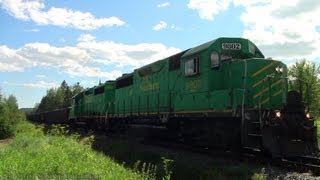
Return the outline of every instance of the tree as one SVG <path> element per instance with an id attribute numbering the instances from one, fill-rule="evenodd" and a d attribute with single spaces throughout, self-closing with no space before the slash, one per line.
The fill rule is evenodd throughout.
<path id="1" fill-rule="evenodd" d="M 84 89 L 80 84 L 78 81 L 77 83 L 73 85 L 71 89 L 72 89 L 72 97 L 77 94 L 84 90 Z"/>
<path id="2" fill-rule="evenodd" d="M 291 82 L 290 83 L 290 88 L 293 90 L 302 90 L 302 94 L 305 102 L 308 102 L 310 106 L 310 110 L 313 114 L 317 116 L 320 115 L 320 109 L 319 111 L 320 103 L 320 81 L 319 77 L 320 71 L 320 66 L 313 62 L 309 62 L 305 60 L 300 60 L 302 61 L 297 61 L 294 65 L 289 68 L 289 75 L 296 78 L 296 80 Z"/>
<path id="3" fill-rule="evenodd" d="M 24 119 L 22 113 L 19 111 L 17 101 L 15 96 L 11 95 L 7 98 L 1 95 L 1 92 L 0 94 L 1 98 L 0 99 L 0 139 L 10 137 L 14 135 L 14 133 L 16 126 L 20 121 Z"/>
<path id="4" fill-rule="evenodd" d="M 18 109 L 18 105 L 16 97 L 12 94 L 6 99 L 8 100 L 6 100 L 9 107 L 16 109 Z"/>
<path id="5" fill-rule="evenodd" d="M 36 108 L 36 112 L 48 111 L 52 110 L 57 109 L 68 107 L 71 105 L 71 98 L 76 94 L 82 91 L 83 89 L 83 87 L 78 83 L 77 83 L 71 87 L 67 84 L 65 80 L 64 80 L 58 88 L 52 88 L 48 90 L 47 91 L 46 95 L 42 98 L 40 103 L 39 104 L 37 110 Z"/>

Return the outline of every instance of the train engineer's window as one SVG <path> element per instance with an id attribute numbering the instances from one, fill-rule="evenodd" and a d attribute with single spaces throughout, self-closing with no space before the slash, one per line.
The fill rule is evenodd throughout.
<path id="1" fill-rule="evenodd" d="M 93 93 L 92 89 L 88 89 L 90 90 L 85 91 L 85 95 L 89 95 Z"/>
<path id="2" fill-rule="evenodd" d="M 193 58 L 192 58 L 186 61 L 185 64 L 185 76 L 189 76 L 194 75 L 199 73 L 199 57 L 195 57 Z"/>
<path id="3" fill-rule="evenodd" d="M 133 75 L 130 75 L 122 79 L 117 80 L 116 83 L 116 89 L 122 88 L 125 87 L 132 85 L 133 85 Z"/>
<path id="4" fill-rule="evenodd" d="M 180 62 L 181 56 L 188 50 L 184 50 L 186 51 L 183 51 L 170 57 L 169 58 L 169 71 L 173 71 L 179 69 L 180 67 Z"/>
<path id="5" fill-rule="evenodd" d="M 102 86 L 100 87 L 95 89 L 94 91 L 94 95 L 100 94 L 104 92 L 104 86 Z"/>
<path id="6" fill-rule="evenodd" d="M 220 64 L 219 53 L 215 51 L 214 50 L 211 54 L 210 58 L 211 60 L 211 67 L 214 68 L 219 67 Z"/>

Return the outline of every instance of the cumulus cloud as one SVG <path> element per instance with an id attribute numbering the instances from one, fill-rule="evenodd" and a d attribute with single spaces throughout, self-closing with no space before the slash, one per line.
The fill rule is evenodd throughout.
<path id="1" fill-rule="evenodd" d="M 96 37 L 90 34 L 81 34 L 78 39 L 78 41 L 86 41 L 84 42 L 89 41 L 95 40 Z"/>
<path id="2" fill-rule="evenodd" d="M 27 32 L 39 32 L 41 30 L 37 29 L 27 29 L 23 31 Z"/>
<path id="3" fill-rule="evenodd" d="M 273 0 L 267 3 L 253 4 L 245 5 L 246 11 L 242 14 L 241 19 L 245 26 L 245 28 L 243 36 L 252 40 L 258 44 L 267 56 L 273 56 L 277 58 L 294 58 L 298 59 L 303 58 L 313 58 L 320 57 L 320 33 L 317 28 L 320 24 L 320 18 L 313 18 L 320 16 L 320 1 L 316 0 L 310 0 L 278 1 Z"/>
<path id="4" fill-rule="evenodd" d="M 190 0 L 188 4 L 187 3 L 187 7 L 193 10 L 197 10 L 199 13 L 200 18 L 208 20 L 214 20 L 214 16 L 215 16 L 221 12 L 228 9 L 231 0 L 214 0 L 216 1 L 210 0 Z"/>
<path id="5" fill-rule="evenodd" d="M 113 64 L 119 67 L 130 66 L 134 68 L 137 68 L 144 65 L 155 61 L 169 56 L 175 54 L 181 50 L 173 47 L 166 47 L 165 45 L 158 43 L 142 43 L 133 45 L 117 43 L 112 41 L 103 41 L 99 42 L 95 41 L 91 41 L 89 42 L 79 42 L 76 46 L 80 49 L 86 50 L 93 58 L 95 62 L 104 64 L 108 65 Z"/>
<path id="6" fill-rule="evenodd" d="M 0 72 L 5 72 L 24 71 L 26 68 L 37 67 L 53 68 L 65 73 L 72 77 L 96 77 L 110 79 L 114 79 L 121 76 L 124 67 L 131 69 L 137 68 L 147 64 L 174 54 L 180 51 L 180 49 L 169 47 L 159 43 L 142 43 L 133 45 L 118 43 L 111 41 L 96 41 L 94 36 L 88 34 L 79 36 L 79 42 L 74 46 L 69 46 L 59 47 L 53 46 L 47 43 L 40 43 L 38 42 L 25 44 L 23 47 L 16 49 L 12 49 L 5 46 L 0 46 Z"/>
<path id="7" fill-rule="evenodd" d="M 89 12 L 83 12 L 70 9 L 52 7 L 47 9 L 42 0 L 0 0 L 0 4 L 2 8 L 6 10 L 9 14 L 15 17 L 15 18 L 27 21 L 32 21 L 39 25 L 52 25 L 64 27 L 70 27 L 83 30 L 91 30 L 99 28 L 105 26 L 121 26 L 126 23 L 117 17 L 97 18 Z"/>
<path id="8" fill-rule="evenodd" d="M 281 59 L 288 59 L 315 58 L 320 57 L 320 32 L 318 28 L 320 27 L 320 18 L 314 18 L 320 16 L 320 0 L 295 0 L 289 1 L 267 0 L 220 0 L 216 1 L 208 0 L 189 0 L 188 7 L 191 9 L 198 11 L 200 18 L 207 20 L 214 20 L 215 16 L 231 7 L 232 4 L 237 7 L 243 7 L 244 11 L 241 15 L 241 20 L 245 27 L 243 33 L 243 37 L 247 38 L 256 43 L 265 55 Z"/>
<path id="9" fill-rule="evenodd" d="M 166 7 L 170 6 L 170 2 L 163 2 L 165 3 L 158 4 L 157 7 L 160 8 Z"/>
<path id="10" fill-rule="evenodd" d="M 5 81 L 1 83 L 4 85 L 9 86 L 18 86 L 30 88 L 35 88 L 39 89 L 37 88 L 47 89 L 57 87 L 59 86 L 59 84 L 55 82 L 46 82 L 41 80 L 35 83 L 13 83 Z"/>
<path id="11" fill-rule="evenodd" d="M 8 48 L 8 47 L 4 45 L 0 45 L 0 72 L 15 72 L 13 71 L 19 72 L 23 71 L 25 67 L 31 66 L 35 64 L 27 58 L 21 55 L 17 52 L 18 50 Z"/>
<path id="12" fill-rule="evenodd" d="M 42 74 L 39 74 L 35 76 L 38 78 L 41 79 L 48 77 L 47 76 Z"/>
<path id="13" fill-rule="evenodd" d="M 167 27 L 167 23 L 163 21 L 160 21 L 158 24 L 154 25 L 152 29 L 155 31 L 159 31 L 166 28 Z"/>

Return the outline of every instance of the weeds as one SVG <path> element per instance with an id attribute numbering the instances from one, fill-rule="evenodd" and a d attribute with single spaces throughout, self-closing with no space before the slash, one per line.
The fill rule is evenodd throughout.
<path id="1" fill-rule="evenodd" d="M 172 171 L 169 170 L 169 166 L 172 164 L 173 160 L 165 158 L 166 157 L 161 157 L 162 160 L 165 173 L 163 178 L 161 179 L 166 180 L 170 180 L 172 172 Z"/>
<path id="2" fill-rule="evenodd" d="M 55 127 L 46 135 L 42 132 L 42 128 L 38 128 L 26 122 L 20 125 L 19 124 L 18 133 L 11 143 L 1 147 L 0 150 L 0 178 L 8 179 L 142 179 L 144 176 L 126 168 L 112 161 L 110 158 L 103 155 L 92 150 L 90 146 L 81 144 L 73 138 L 61 136 L 67 132 L 63 129 L 65 128 Z M 149 172 L 148 168 L 145 164 L 144 171 Z M 91 136 L 89 139 L 93 139 Z"/>
<path id="3" fill-rule="evenodd" d="M 69 133 L 68 126 L 57 124 L 53 124 L 47 132 L 49 135 L 58 136 L 63 136 L 68 134 Z"/>
<path id="4" fill-rule="evenodd" d="M 259 173 L 255 173 L 251 178 L 253 180 L 265 180 L 266 179 L 264 174 Z"/>
<path id="5" fill-rule="evenodd" d="M 151 163 L 142 162 L 139 160 L 138 160 L 134 163 L 133 168 L 133 169 L 136 173 L 137 172 L 143 176 L 143 179 L 149 180 L 154 179 L 156 179 L 157 166 Z"/>

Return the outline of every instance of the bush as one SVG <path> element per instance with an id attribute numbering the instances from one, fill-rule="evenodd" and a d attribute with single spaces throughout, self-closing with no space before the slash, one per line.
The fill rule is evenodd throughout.
<path id="1" fill-rule="evenodd" d="M 11 95 L 7 98 L 2 98 L 1 93 L 0 95 L 0 139 L 8 138 L 14 136 L 15 131 L 17 126 L 19 122 L 25 119 L 24 115 L 19 111 L 16 99 L 13 95 Z"/>
<path id="2" fill-rule="evenodd" d="M 130 180 L 141 179 L 146 179 L 143 174 L 140 174 L 114 162 L 112 159 L 92 150 L 90 145 L 85 145 L 78 142 L 73 136 L 67 137 L 60 134 L 54 135 L 48 134 L 44 134 L 43 127 L 33 125 L 26 121 L 24 121 L 18 124 L 19 133 L 17 133 L 10 143 L 0 148 L 0 179 L 126 179 Z M 52 129 L 62 129 L 56 126 Z M 60 133 L 60 131 L 53 131 L 56 132 Z"/>

